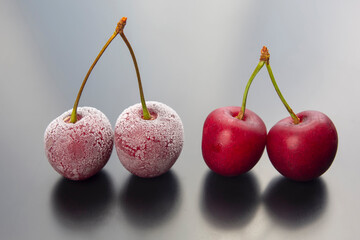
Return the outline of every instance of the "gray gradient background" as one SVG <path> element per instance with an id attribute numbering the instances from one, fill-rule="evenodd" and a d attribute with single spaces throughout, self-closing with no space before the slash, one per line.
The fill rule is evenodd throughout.
<path id="1" fill-rule="evenodd" d="M 0 153 L 0 239 L 353 239 L 359 235 L 358 218 L 360 213 L 359 166 L 359 113 L 358 109 L 360 38 L 360 1 L 192 1 L 139 0 L 133 1 L 90 1 L 0 0 L 0 105 Z M 169 174 L 157 179 L 146 181 L 133 177 L 122 167 L 114 151 L 101 174 L 88 182 L 74 183 L 65 180 L 52 169 L 44 155 L 43 136 L 47 124 L 72 106 L 82 80 L 98 52 L 113 32 L 117 21 L 123 16 L 129 17 L 125 31 L 134 48 L 140 67 L 146 99 L 160 101 L 172 107 L 182 118 L 185 130 L 185 144 L 181 155 Z M 286 99 L 295 111 L 318 110 L 327 114 L 336 125 L 339 136 L 339 149 L 333 165 L 319 180 L 305 185 L 285 181 L 271 165 L 265 152 L 251 173 L 239 178 L 223 179 L 211 173 L 203 161 L 201 153 L 202 125 L 208 113 L 218 107 L 241 104 L 243 89 L 258 61 L 260 49 L 264 45 L 269 47 L 273 72 Z M 114 125 L 119 114 L 127 107 L 139 101 L 136 79 L 130 56 L 121 38 L 117 36 L 93 71 L 79 105 L 93 106 L 101 110 Z M 264 68 L 255 80 L 250 90 L 247 107 L 261 116 L 268 129 L 287 114 L 272 86 Z"/>

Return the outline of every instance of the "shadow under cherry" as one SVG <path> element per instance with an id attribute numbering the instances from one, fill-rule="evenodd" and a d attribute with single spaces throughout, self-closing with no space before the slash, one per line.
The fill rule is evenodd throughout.
<path id="1" fill-rule="evenodd" d="M 272 180 L 264 192 L 264 201 L 266 209 L 272 219 L 282 226 L 292 229 L 302 227 L 310 224 L 320 219 L 326 208 L 327 204 L 327 188 L 325 182 L 320 178 L 307 182 L 296 182 L 281 176 Z"/>
<path id="2" fill-rule="evenodd" d="M 114 191 L 112 183 L 107 173 L 103 170 L 87 180 L 79 181 L 74 181 L 64 178 L 59 179 L 52 192 L 51 201 L 52 208 L 54 215 L 61 225 L 71 230 L 87 230 L 101 225 L 109 214 L 112 202 L 114 198 Z"/>
<path id="3" fill-rule="evenodd" d="M 217 227 L 225 229 L 243 227 L 247 225 L 255 215 L 257 209 L 260 203 L 260 189 L 256 178 L 253 173 L 246 173 L 236 177 L 224 177 L 209 170 L 204 182 L 200 206 L 202 213 L 206 220 Z"/>
<path id="4" fill-rule="evenodd" d="M 130 175 L 119 195 L 119 203 L 121 211 L 123 212 L 128 222 L 136 228 L 149 228 L 158 226 L 171 219 L 177 211 L 180 200 L 180 188 L 178 180 L 175 174 L 170 169 L 170 171 L 160 176 L 153 178 L 141 178 L 134 175 Z"/>

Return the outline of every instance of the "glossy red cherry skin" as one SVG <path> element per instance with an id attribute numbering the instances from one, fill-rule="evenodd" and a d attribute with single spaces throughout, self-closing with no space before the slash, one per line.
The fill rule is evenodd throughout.
<path id="1" fill-rule="evenodd" d="M 308 181 L 317 178 L 327 171 L 334 159 L 337 151 L 338 141 L 338 137 L 336 129 L 329 117 L 322 113 L 317 111 L 305 111 L 296 115 L 300 118 L 300 124 L 294 124 L 292 118 L 288 117 L 280 121 L 272 127 L 268 134 L 267 143 L 266 147 L 269 158 L 273 165 L 281 174 L 290 179 L 298 181 Z"/>
<path id="2" fill-rule="evenodd" d="M 266 126 L 260 117 L 250 110 L 246 109 L 244 117 L 241 121 L 236 117 L 242 108 L 239 107 L 231 106 L 219 108 L 210 113 L 204 122 L 202 140 L 202 154 L 205 161 L 209 168 L 220 175 L 227 176 L 235 176 L 246 172 L 253 168 L 262 156 L 266 142 Z"/>

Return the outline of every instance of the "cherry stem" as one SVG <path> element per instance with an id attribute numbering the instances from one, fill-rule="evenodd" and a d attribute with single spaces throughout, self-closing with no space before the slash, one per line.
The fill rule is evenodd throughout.
<path id="1" fill-rule="evenodd" d="M 270 55 L 268 52 L 267 48 L 264 45 L 263 50 L 265 47 L 268 57 L 268 58 L 266 61 L 266 66 L 270 77 L 273 85 L 278 95 L 285 107 L 289 113 L 293 120 L 294 124 L 296 124 L 300 123 L 300 119 L 299 118 L 293 111 L 284 98 L 276 82 L 269 62 Z"/>
<path id="2" fill-rule="evenodd" d="M 77 97 L 75 101 L 70 119 L 70 123 L 75 123 L 77 120 L 77 109 L 79 102 L 80 98 L 86 83 L 93 69 L 102 55 L 105 51 L 114 38 L 115 38 L 120 31 L 122 26 L 124 25 L 124 19 L 122 18 L 118 23 L 116 28 L 113 34 L 112 35 L 103 47 L 96 58 L 91 66 L 88 71 L 83 81 L 78 93 Z"/>
<path id="3" fill-rule="evenodd" d="M 131 55 L 135 68 L 137 77 L 140 95 L 143 112 L 143 119 L 148 120 L 152 119 L 152 117 L 147 108 L 145 99 L 142 86 L 141 80 L 140 73 L 135 55 L 130 43 L 129 42 L 124 33 L 123 30 L 125 26 L 127 17 L 124 17 L 124 23 L 119 33 L 123 40 L 127 46 Z"/>
<path id="4" fill-rule="evenodd" d="M 237 118 L 241 120 L 242 120 L 245 114 L 246 104 L 248 92 L 252 83 L 253 80 L 257 74 L 261 69 L 264 66 L 265 62 L 263 59 L 262 55 L 261 54 L 260 60 L 258 64 L 247 83 L 243 96 L 243 100 L 241 110 L 237 116 L 235 117 Z M 263 54 L 263 52 L 260 53 Z"/>

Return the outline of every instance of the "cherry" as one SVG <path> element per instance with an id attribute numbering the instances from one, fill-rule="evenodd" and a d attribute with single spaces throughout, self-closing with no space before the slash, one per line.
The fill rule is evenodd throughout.
<path id="1" fill-rule="evenodd" d="M 266 140 L 266 126 L 260 117 L 252 111 L 245 109 L 247 96 L 251 84 L 256 75 L 264 65 L 264 56 L 262 51 L 259 63 L 255 69 L 248 82 L 244 92 L 243 101 L 241 108 L 233 106 L 219 108 L 211 112 L 207 117 L 204 123 L 202 139 L 202 154 L 205 162 L 212 171 L 224 176 L 237 176 L 250 170 L 254 167 L 261 157 L 265 148 Z"/>
<path id="2" fill-rule="evenodd" d="M 115 147 L 119 158 L 124 167 L 131 173 L 140 177 L 146 178 L 155 177 L 163 174 L 171 168 L 180 155 L 183 145 L 183 137 L 184 133 L 182 121 L 178 115 L 173 109 L 162 103 L 153 101 L 147 102 L 145 100 L 141 82 L 140 74 L 135 55 L 132 48 L 123 31 L 126 21 L 124 17 L 124 23 L 120 30 L 119 34 L 123 39 L 129 50 L 135 67 L 139 88 L 141 103 L 131 106 L 123 111 L 118 118 L 115 125 Z"/>
<path id="3" fill-rule="evenodd" d="M 275 168 L 284 176 L 290 179 L 298 181 L 308 181 L 317 178 L 327 171 L 331 165 L 336 155 L 338 143 L 338 136 L 335 126 L 328 116 L 318 111 L 305 111 L 295 114 L 283 97 L 278 87 L 271 69 L 269 61 L 269 53 L 266 62 L 266 66 L 270 77 L 275 89 L 284 105 L 291 116 L 281 120 L 272 127 L 268 134 L 266 147 L 269 158 Z"/>
<path id="4" fill-rule="evenodd" d="M 45 132 L 45 147 L 48 160 L 52 167 L 59 173 L 65 177 L 72 180 L 84 180 L 94 175 L 104 167 L 110 157 L 113 146 L 113 132 L 109 121 L 104 114 L 95 108 L 87 107 L 79 107 L 78 112 L 79 120 L 75 123 L 71 123 L 65 120 L 71 115 L 71 110 L 64 113 L 50 123 Z"/>
<path id="5" fill-rule="evenodd" d="M 85 85 L 94 67 L 108 46 L 117 35 L 124 23 L 122 19 L 117 25 L 115 31 L 104 46 L 94 61 L 87 73 L 83 81 L 74 104 L 73 109 L 64 113 L 51 122 L 46 129 L 44 134 L 45 148 L 46 155 L 51 166 L 59 173 L 65 177 L 72 180 L 84 180 L 94 175 L 102 169 L 109 159 L 113 148 L 113 131 L 110 122 L 104 114 L 95 108 L 87 107 L 77 107 Z"/>

